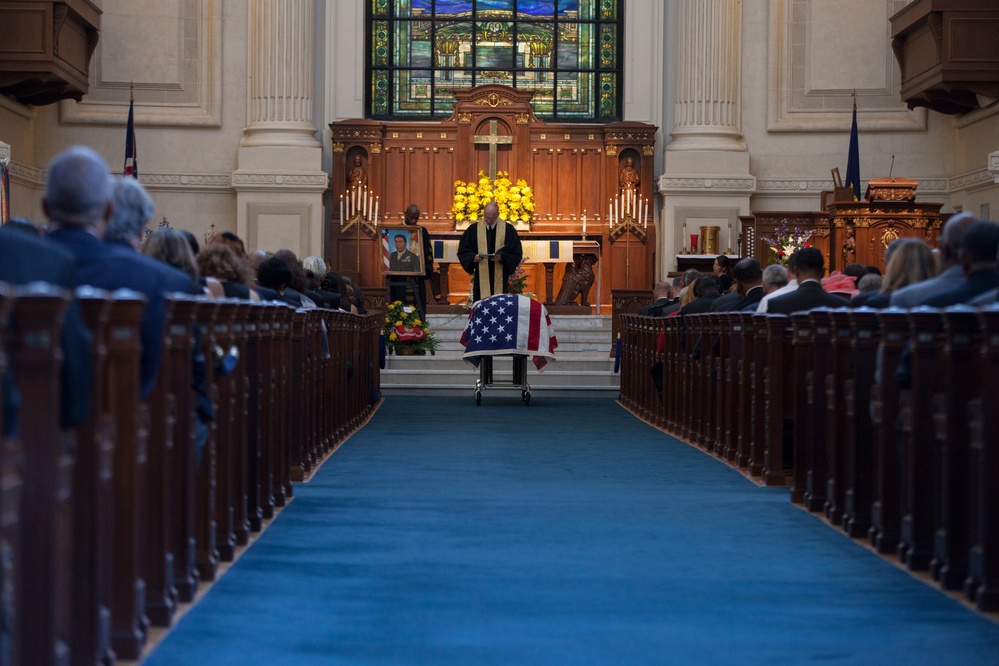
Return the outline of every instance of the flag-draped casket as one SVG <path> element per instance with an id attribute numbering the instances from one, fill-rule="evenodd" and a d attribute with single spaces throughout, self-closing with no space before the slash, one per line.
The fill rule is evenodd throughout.
<path id="1" fill-rule="evenodd" d="M 512 294 L 500 294 L 475 302 L 460 342 L 466 347 L 464 359 L 477 367 L 481 356 L 522 354 L 530 356 L 540 372 L 547 364 L 555 360 L 555 351 L 558 345 L 554 329 L 547 311 L 541 303 L 525 296 Z"/>

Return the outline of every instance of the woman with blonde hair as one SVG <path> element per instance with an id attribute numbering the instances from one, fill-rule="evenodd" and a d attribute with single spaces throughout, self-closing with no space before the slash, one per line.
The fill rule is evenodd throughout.
<path id="1" fill-rule="evenodd" d="M 891 293 L 909 285 L 924 281 L 937 275 L 937 268 L 931 248 L 920 238 L 902 238 L 893 242 L 886 250 L 886 266 L 880 291 L 876 292 L 866 292 L 858 295 L 851 302 L 852 307 L 864 306 L 878 308 L 888 307 Z"/>

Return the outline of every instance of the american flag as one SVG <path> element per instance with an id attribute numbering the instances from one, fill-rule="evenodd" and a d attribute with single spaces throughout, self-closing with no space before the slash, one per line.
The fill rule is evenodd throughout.
<path id="1" fill-rule="evenodd" d="M 533 356 L 533 362 L 540 372 L 547 364 L 555 360 L 555 351 L 558 344 L 548 312 L 540 302 L 521 295 L 498 294 L 475 303 L 460 341 L 466 348 L 464 359 L 477 367 L 480 356 L 524 354 Z"/>

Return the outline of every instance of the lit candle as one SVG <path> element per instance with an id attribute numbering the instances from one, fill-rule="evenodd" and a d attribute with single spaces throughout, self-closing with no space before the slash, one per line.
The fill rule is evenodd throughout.
<path id="1" fill-rule="evenodd" d="M 585 235 L 587 227 L 586 210 L 585 212 L 585 208 L 584 211 L 582 219 L 582 233 Z"/>
<path id="2" fill-rule="evenodd" d="M 613 200 L 610 200 L 609 204 L 608 223 L 608 228 L 611 229 L 613 228 Z"/>
<path id="3" fill-rule="evenodd" d="M 376 197 L 374 207 L 374 224 L 376 228 L 378 225 L 378 215 L 379 203 L 379 199 L 380 198 Z"/>

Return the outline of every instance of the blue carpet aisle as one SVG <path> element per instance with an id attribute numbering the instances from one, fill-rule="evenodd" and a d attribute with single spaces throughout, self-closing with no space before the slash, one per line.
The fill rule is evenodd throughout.
<path id="1" fill-rule="evenodd" d="M 640 422 L 610 400 L 537 397 L 529 409 L 514 394 L 488 394 L 478 409 L 471 398 L 389 397 L 373 419 L 327 462 L 310 484 L 296 485 L 296 499 L 150 656 L 149 666 L 248 664 L 787 664 L 819 661 L 846 664 L 999 664 L 999 627 L 895 568 L 789 503 L 786 489 L 759 488 L 728 467 Z"/>

